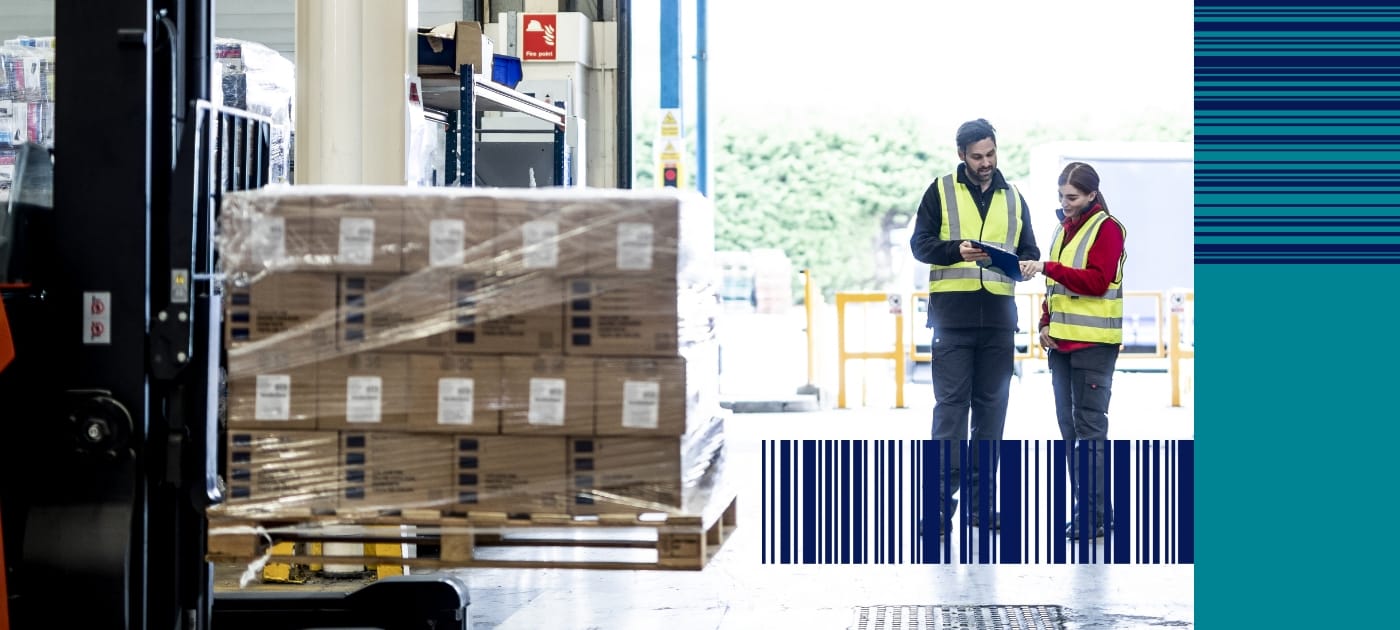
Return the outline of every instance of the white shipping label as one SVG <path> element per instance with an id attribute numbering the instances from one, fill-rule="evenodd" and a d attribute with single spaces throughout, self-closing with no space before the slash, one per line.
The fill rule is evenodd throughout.
<path id="1" fill-rule="evenodd" d="M 465 220 L 439 219 L 430 221 L 429 238 L 429 266 L 457 265 L 464 263 Z"/>
<path id="2" fill-rule="evenodd" d="M 438 424 L 447 425 L 473 425 L 474 397 L 474 378 L 440 378 L 438 392 Z"/>
<path id="3" fill-rule="evenodd" d="M 657 429 L 659 420 L 659 394 L 660 383 L 651 381 L 634 381 L 628 380 L 624 382 L 623 399 L 622 425 L 628 428 Z"/>
<path id="4" fill-rule="evenodd" d="M 559 231 L 557 222 L 541 220 L 528 222 L 522 226 L 523 242 L 523 266 L 528 269 L 552 269 L 558 267 L 559 247 L 558 243 Z"/>
<path id="5" fill-rule="evenodd" d="M 565 418 L 565 389 L 566 383 L 564 379 L 546 378 L 531 378 L 530 383 L 530 397 L 527 422 L 533 425 L 563 426 Z"/>
<path id="6" fill-rule="evenodd" d="M 289 375 L 273 374 L 257 375 L 254 419 L 261 421 L 286 421 L 291 419 L 291 379 Z"/>
<path id="7" fill-rule="evenodd" d="M 374 219 L 368 218 L 341 218 L 340 223 L 340 236 L 337 260 L 338 264 L 359 265 L 368 265 L 373 262 L 375 227 Z"/>
<path id="8" fill-rule="evenodd" d="M 284 217 L 264 216 L 255 216 L 252 222 L 251 254 L 255 265 L 271 265 L 286 259 L 286 226 Z"/>
<path id="9" fill-rule="evenodd" d="M 617 269 L 622 270 L 634 270 L 647 271 L 652 269 L 653 265 L 654 237 L 654 230 L 652 225 L 648 223 L 624 223 L 619 224 L 617 230 Z"/>
<path id="10" fill-rule="evenodd" d="M 94 345 L 111 345 L 111 292 L 84 292 L 83 297 L 83 338 L 85 344 Z"/>
<path id="11" fill-rule="evenodd" d="M 375 376 L 352 376 L 347 379 L 346 419 L 349 423 L 381 423 L 382 393 L 382 378 Z"/>

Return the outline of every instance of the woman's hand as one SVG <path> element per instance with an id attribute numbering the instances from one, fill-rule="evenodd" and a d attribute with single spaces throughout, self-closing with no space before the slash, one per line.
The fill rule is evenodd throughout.
<path id="1" fill-rule="evenodd" d="M 1043 272 L 1043 263 L 1038 261 L 1020 261 L 1020 270 L 1024 280 L 1028 280 L 1032 279 L 1038 274 Z"/>

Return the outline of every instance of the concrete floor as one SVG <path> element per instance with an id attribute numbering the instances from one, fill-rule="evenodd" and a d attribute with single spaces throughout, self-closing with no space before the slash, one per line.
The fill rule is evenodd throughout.
<path id="1" fill-rule="evenodd" d="M 760 564 L 759 497 L 759 445 L 761 440 L 810 438 L 921 439 L 927 436 L 932 395 L 928 385 L 911 385 L 907 409 L 830 410 L 812 413 L 734 415 L 726 433 L 735 471 L 741 479 L 739 529 L 702 573 L 563 570 L 472 570 L 456 572 L 471 585 L 473 622 L 479 627 L 507 629 L 637 629 L 696 630 L 764 628 L 845 629 L 851 627 L 855 607 L 875 605 L 1059 605 L 1065 609 L 1067 628 L 1094 629 L 1194 626 L 1194 567 L 1189 565 L 871 566 L 767 566 Z M 1118 439 L 1190 439 L 1194 436 L 1192 408 L 1170 408 L 1170 380 L 1162 373 L 1118 373 L 1111 410 L 1111 437 Z M 1012 439 L 1056 439 L 1048 375 L 1030 367 L 1013 387 L 1006 437 Z"/>
<path id="2" fill-rule="evenodd" d="M 705 570 L 699 572 L 609 571 L 566 569 L 478 569 L 453 571 L 469 584 L 473 627 L 509 630 L 661 629 L 670 630 L 733 630 L 759 628 L 848 629 L 856 607 L 880 605 L 1059 605 L 1065 612 L 1067 629 L 1194 627 L 1194 567 L 1190 565 L 1108 565 L 768 566 L 760 562 L 760 442 L 765 439 L 925 439 L 928 433 L 932 394 L 928 384 L 911 384 L 905 409 L 830 410 L 808 413 L 735 415 L 725 429 L 732 470 L 739 480 L 739 528 Z M 1110 437 L 1116 439 L 1193 439 L 1194 412 L 1190 406 L 1170 407 L 1170 381 L 1165 373 L 1118 373 L 1115 378 Z M 1013 381 L 1006 433 L 1008 439 L 1057 439 L 1048 373 L 1029 363 L 1021 378 Z"/>

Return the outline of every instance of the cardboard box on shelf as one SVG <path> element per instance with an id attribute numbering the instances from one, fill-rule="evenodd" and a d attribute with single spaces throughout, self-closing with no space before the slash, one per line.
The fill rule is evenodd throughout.
<path id="1" fill-rule="evenodd" d="M 409 357 L 409 407 L 408 428 L 415 431 L 448 432 L 463 434 L 496 434 L 500 432 L 500 422 L 502 387 L 502 360 L 499 356 L 447 354 L 416 354 Z"/>
<path id="2" fill-rule="evenodd" d="M 565 458 L 566 438 L 558 436 L 490 436 L 462 435 L 456 437 L 455 472 L 457 507 L 463 510 L 502 511 L 512 513 L 538 513 L 567 514 L 566 462 Z"/>
<path id="3" fill-rule="evenodd" d="M 495 46 L 491 38 L 484 36 L 481 23 L 473 21 L 457 21 L 428 29 L 419 29 L 417 51 L 418 74 L 422 75 L 443 74 L 459 74 L 461 65 L 471 65 L 475 74 L 491 81 Z"/>
<path id="4" fill-rule="evenodd" d="M 310 272 L 268 273 L 244 285 L 230 284 L 225 293 L 225 343 L 227 348 L 234 348 L 247 343 L 260 341 L 299 328 L 298 336 L 305 335 L 308 343 L 329 347 L 335 336 L 336 279 L 334 275 Z"/>
<path id="5" fill-rule="evenodd" d="M 453 500 L 453 437 L 448 435 L 414 434 L 395 432 L 342 431 L 340 456 L 344 475 L 343 490 L 339 504 L 340 509 L 397 510 L 412 508 L 446 509 Z"/>
<path id="6" fill-rule="evenodd" d="M 317 372 L 317 429 L 346 429 L 364 431 L 399 430 L 406 428 L 408 416 L 408 354 L 377 352 L 363 352 L 343 355 L 328 359 L 319 364 Z"/>
<path id="7" fill-rule="evenodd" d="M 341 476 L 338 465 L 339 442 L 337 433 L 313 431 L 274 431 L 231 428 L 227 434 L 227 504 L 232 505 L 250 505 L 270 511 L 287 508 L 333 509 L 337 505 Z"/>
<path id="8" fill-rule="evenodd" d="M 594 368 L 592 359 L 553 355 L 517 356 L 509 355 L 503 358 L 503 397 L 502 434 L 588 435 L 593 432 L 593 408 Z"/>

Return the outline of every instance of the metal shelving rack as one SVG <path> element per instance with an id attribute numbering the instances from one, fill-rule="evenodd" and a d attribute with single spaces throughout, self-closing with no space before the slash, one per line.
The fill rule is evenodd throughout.
<path id="1" fill-rule="evenodd" d="M 479 133 L 479 114 L 485 111 L 513 112 L 525 114 L 553 125 L 553 153 L 554 181 L 558 186 L 568 181 L 569 172 L 566 149 L 567 116 L 565 110 L 555 105 L 543 102 L 503 85 L 476 77 L 472 65 L 461 65 L 457 75 L 420 73 L 425 108 L 447 127 L 446 161 L 444 182 L 447 186 L 475 186 L 476 144 Z"/>

